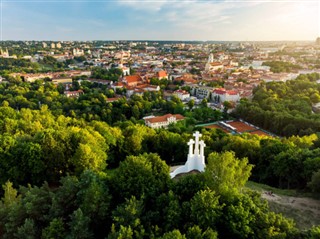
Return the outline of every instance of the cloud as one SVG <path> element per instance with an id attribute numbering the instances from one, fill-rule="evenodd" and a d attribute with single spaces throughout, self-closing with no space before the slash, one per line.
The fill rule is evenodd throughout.
<path id="1" fill-rule="evenodd" d="M 214 29 L 221 27 L 221 25 L 228 25 L 234 21 L 235 21 L 233 12 L 239 9 L 249 7 L 261 3 L 243 2 L 240 3 L 236 2 L 219 1 L 191 0 L 169 1 L 165 0 L 159 1 L 140 0 L 128 1 L 119 0 L 118 4 L 126 7 L 130 10 L 134 11 L 131 15 L 133 19 L 140 20 L 141 22 L 145 21 L 145 25 L 149 25 L 153 24 L 160 29 L 163 24 L 167 26 L 167 31 L 171 31 L 178 30 L 185 33 L 190 32 L 189 36 L 199 35 L 210 32 Z"/>
<path id="2" fill-rule="evenodd" d="M 137 19 L 147 28 L 151 25 L 163 32 L 159 35 L 163 37 L 165 35 L 169 37 L 173 36 L 182 39 L 204 39 L 244 40 L 249 39 L 253 40 L 257 39 L 261 40 L 284 39 L 305 39 L 320 31 L 320 19 L 315 12 L 318 8 L 316 3 L 286 2 L 274 0 L 269 1 L 261 0 L 241 0 L 219 1 L 193 0 L 169 1 L 165 0 L 161 1 L 128 1 L 119 0 L 120 4 L 127 7 L 134 12 L 132 14 L 133 19 Z M 302 25 L 310 27 L 307 29 L 301 27 Z M 294 27 L 299 27 L 299 29 L 294 30 Z"/>
<path id="3" fill-rule="evenodd" d="M 3 5 L 3 38 L 39 38 L 43 39 L 60 38 L 66 39 L 70 38 L 85 39 L 130 39 L 171 40 L 238 40 L 311 39 L 315 38 L 320 32 L 320 19 L 318 3 L 277 1 L 273 0 L 268 1 L 264 0 L 139 0 L 98 0 L 78 2 L 74 0 L 67 0 L 60 3 L 60 0 L 50 2 L 45 0 L 41 3 L 27 0 L 21 0 L 27 2 L 11 2 L 7 0 Z"/>
<path id="4" fill-rule="evenodd" d="M 163 6 L 164 6 L 170 3 L 168 0 L 118 0 L 118 4 L 122 6 L 128 7 L 133 9 L 136 10 L 157 12 L 161 10 Z"/>
<path id="5" fill-rule="evenodd" d="M 104 28 L 107 33 L 106 37 L 115 36 L 120 39 L 131 39 L 134 35 L 136 38 L 155 39 L 170 39 L 174 38 L 187 39 L 194 36 L 198 38 L 210 35 L 214 29 L 218 29 L 223 25 L 228 25 L 235 21 L 233 13 L 234 9 L 241 9 L 245 4 L 248 5 L 253 3 L 245 3 L 218 1 L 194 0 L 130 0 L 106 1 L 100 4 L 93 2 L 78 2 L 68 0 L 64 3 L 54 2 L 46 5 L 46 0 L 42 4 L 38 3 L 24 3 L 19 6 L 12 5 L 11 9 L 18 13 L 18 18 L 13 14 L 5 13 L 6 22 L 17 25 L 33 26 L 34 32 L 41 31 L 41 35 L 53 36 L 50 32 L 44 31 L 42 25 L 47 25 L 49 29 L 53 29 L 57 36 L 71 36 L 72 31 L 80 36 L 80 32 L 91 32 L 90 36 L 100 38 Z M 21 36 L 26 34 L 18 30 L 15 34 Z M 104 6 L 104 12 L 100 10 L 99 6 Z"/>
<path id="6" fill-rule="evenodd" d="M 204 36 L 209 38 L 212 33 L 223 25 L 229 25 L 233 20 L 233 12 L 237 4 L 231 3 L 217 2 L 189 2 L 180 5 L 174 6 L 165 14 L 164 18 L 168 20 L 173 26 L 180 30 L 184 29 L 187 34 L 188 30 L 190 32 L 189 36 L 197 36 L 197 38 L 204 38 Z"/>

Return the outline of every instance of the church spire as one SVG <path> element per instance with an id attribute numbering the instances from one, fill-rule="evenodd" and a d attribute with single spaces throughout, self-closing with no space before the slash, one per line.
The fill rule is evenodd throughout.
<path id="1" fill-rule="evenodd" d="M 212 53 L 211 53 L 208 58 L 208 63 L 210 63 L 214 62 L 214 58 Z"/>

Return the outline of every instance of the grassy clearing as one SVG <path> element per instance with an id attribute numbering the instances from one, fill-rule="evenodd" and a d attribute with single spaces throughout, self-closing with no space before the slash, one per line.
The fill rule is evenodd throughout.
<path id="1" fill-rule="evenodd" d="M 316 195 L 310 193 L 306 193 L 294 190 L 286 190 L 270 187 L 270 186 L 253 182 L 247 182 L 246 187 L 252 190 L 262 193 L 266 191 L 272 191 L 278 197 L 272 197 L 266 198 L 268 202 L 271 211 L 282 214 L 286 217 L 295 220 L 296 226 L 300 229 L 308 229 L 315 225 L 320 225 L 320 201 L 312 199 L 313 198 L 320 198 Z"/>
<path id="2" fill-rule="evenodd" d="M 298 197 L 308 197 L 316 199 L 320 199 L 319 195 L 304 192 L 291 189 L 282 189 L 276 188 L 263 184 L 256 183 L 256 182 L 249 181 L 246 183 L 246 187 L 253 190 L 260 192 L 269 191 L 271 191 L 276 194 L 281 196 Z"/>
<path id="3" fill-rule="evenodd" d="M 288 218 L 293 219 L 299 229 L 308 229 L 315 225 L 320 225 L 320 217 L 315 213 L 311 210 L 305 210 L 297 209 L 289 205 L 283 205 L 276 202 L 270 201 L 268 203 L 271 211 L 275 212 L 276 213 L 280 213 L 284 215 L 284 216 Z"/>

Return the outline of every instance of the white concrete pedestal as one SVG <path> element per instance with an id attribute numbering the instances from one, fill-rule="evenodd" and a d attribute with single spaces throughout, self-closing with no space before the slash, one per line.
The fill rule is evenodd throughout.
<path id="1" fill-rule="evenodd" d="M 171 178 L 173 178 L 177 175 L 183 173 L 187 173 L 191 171 L 196 170 L 202 172 L 203 172 L 205 167 L 205 163 L 204 150 L 205 144 L 203 140 L 199 141 L 199 139 L 202 135 L 197 131 L 192 135 L 195 136 L 195 142 L 192 138 L 188 143 L 189 147 L 189 152 L 188 156 L 187 161 L 184 166 L 182 166 L 178 168 L 171 173 L 170 174 Z M 195 145 L 194 151 L 193 149 L 193 145 Z M 200 151 L 199 148 L 199 144 L 200 146 Z"/>

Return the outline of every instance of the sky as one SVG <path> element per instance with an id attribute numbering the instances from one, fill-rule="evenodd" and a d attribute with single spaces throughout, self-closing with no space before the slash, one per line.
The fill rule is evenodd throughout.
<path id="1" fill-rule="evenodd" d="M 320 36 L 320 0 L 268 0 L 178 0 L 64 0 L 0 0 L 0 40 L 51 40 L 55 41 L 76 40 L 197 40 L 204 41 L 208 40 L 223 41 L 254 41 L 309 40 L 313 41 Z"/>

